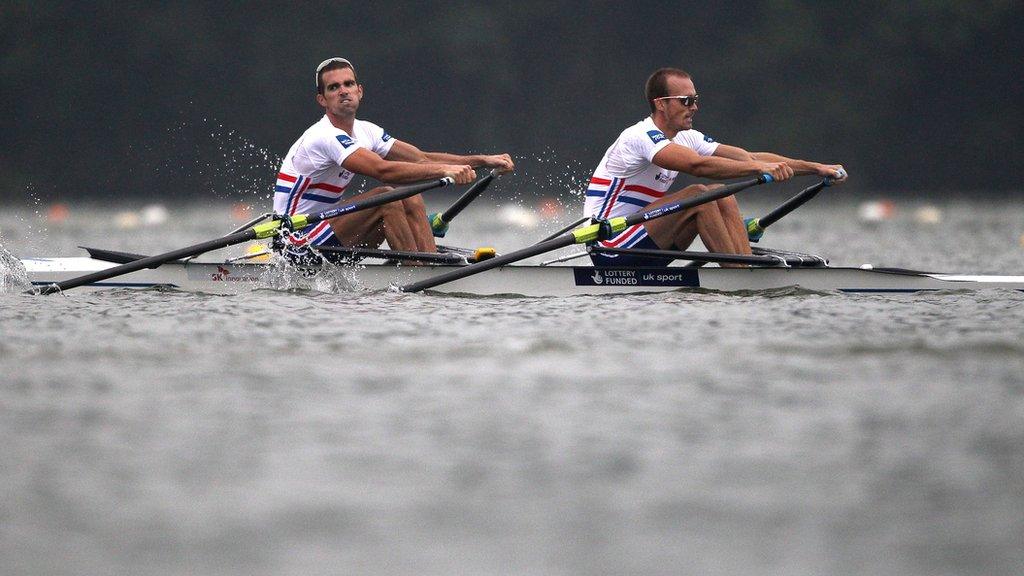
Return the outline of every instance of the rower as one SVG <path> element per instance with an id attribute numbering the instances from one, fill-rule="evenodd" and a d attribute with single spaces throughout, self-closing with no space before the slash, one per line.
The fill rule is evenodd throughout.
<path id="1" fill-rule="evenodd" d="M 378 125 L 355 118 L 364 93 L 351 63 L 343 58 L 329 58 L 316 68 L 316 100 L 325 112 L 324 117 L 305 131 L 288 151 L 277 176 L 274 198 L 274 211 L 278 216 L 323 212 L 339 204 L 345 190 L 357 173 L 386 183 L 406 183 L 449 176 L 462 185 L 475 179 L 475 167 L 493 167 L 504 173 L 512 170 L 515 165 L 508 154 L 466 156 L 437 152 L 425 152 L 410 144 L 394 138 Z M 403 251 L 437 252 L 422 198 L 417 195 L 406 199 L 324 221 L 289 234 L 287 240 L 292 247 L 321 246 L 378 247 L 385 239 L 391 249 Z M 389 186 L 382 186 L 345 200 L 350 201 L 378 195 L 391 190 Z"/>
<path id="2" fill-rule="evenodd" d="M 842 166 L 797 160 L 766 152 L 751 153 L 739 147 L 723 144 L 693 128 L 699 97 L 691 76 L 681 69 L 663 68 L 654 72 L 646 82 L 645 93 L 652 115 L 623 131 L 608 149 L 591 177 L 586 194 L 584 215 L 599 221 L 678 202 L 718 186 L 692 185 L 673 192 L 668 191 L 680 172 L 704 178 L 727 179 L 768 173 L 775 180 L 785 180 L 796 174 L 818 174 L 842 183 L 847 178 Z M 631 226 L 612 238 L 598 242 L 591 250 L 591 257 L 596 266 L 666 266 L 672 260 L 624 254 L 601 253 L 600 247 L 675 250 L 686 250 L 699 234 L 709 252 L 749 255 L 751 251 L 746 228 L 734 195 L 681 212 Z"/>

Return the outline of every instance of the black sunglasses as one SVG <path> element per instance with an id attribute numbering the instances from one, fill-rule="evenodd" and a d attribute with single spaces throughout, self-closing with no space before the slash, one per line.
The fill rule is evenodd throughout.
<path id="1" fill-rule="evenodd" d="M 656 98 L 655 100 L 675 99 L 680 101 L 681 104 L 686 107 L 689 107 L 697 104 L 699 99 L 699 95 L 694 95 L 690 96 L 668 96 Z"/>

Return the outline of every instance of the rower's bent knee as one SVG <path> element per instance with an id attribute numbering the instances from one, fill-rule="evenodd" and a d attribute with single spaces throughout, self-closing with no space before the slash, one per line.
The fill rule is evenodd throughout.
<path id="1" fill-rule="evenodd" d="M 425 203 L 420 195 L 418 195 L 401 200 L 407 212 L 414 212 L 425 211 Z"/>
<path id="2" fill-rule="evenodd" d="M 718 200 L 717 202 L 719 206 L 723 211 L 734 212 L 738 213 L 739 209 L 738 202 L 734 196 L 730 196 Z"/>
<path id="3" fill-rule="evenodd" d="M 405 209 L 401 201 L 398 202 L 390 202 L 377 207 L 382 218 L 387 218 L 405 215 Z"/>

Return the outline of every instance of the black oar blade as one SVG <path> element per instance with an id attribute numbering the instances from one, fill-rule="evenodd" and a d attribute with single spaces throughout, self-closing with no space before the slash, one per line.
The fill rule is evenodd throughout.
<path id="1" fill-rule="evenodd" d="M 122 264 L 145 258 L 147 255 L 133 253 L 110 250 L 83 246 L 78 246 L 88 252 L 90 258 L 102 261 Z"/>

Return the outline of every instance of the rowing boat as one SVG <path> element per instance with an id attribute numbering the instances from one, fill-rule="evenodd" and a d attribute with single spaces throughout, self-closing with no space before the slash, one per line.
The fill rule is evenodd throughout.
<path id="1" fill-rule="evenodd" d="M 830 266 L 824 258 L 786 251 L 755 248 L 750 255 L 597 247 L 595 243 L 633 226 L 735 194 L 748 188 L 773 181 L 769 175 L 759 175 L 676 202 L 633 214 L 576 227 L 582 220 L 535 244 L 508 254 L 469 257 L 449 254 L 386 251 L 360 248 L 316 248 L 323 263 L 310 269 L 305 258 L 303 267 L 288 269 L 280 256 L 277 262 L 263 263 L 243 258 L 218 262 L 190 260 L 204 253 L 250 241 L 282 236 L 283 232 L 450 184 L 450 178 L 413 185 L 317 214 L 282 217 L 267 214 L 222 237 L 153 256 L 90 249 L 90 258 L 33 258 L 21 260 L 28 279 L 42 295 L 73 288 L 144 288 L 160 286 L 214 293 L 236 293 L 262 287 L 281 287 L 281 277 L 322 278 L 329 275 L 331 289 L 422 291 L 492 295 L 559 296 L 644 293 L 692 289 L 728 291 L 756 291 L 795 287 L 809 290 L 854 293 L 910 293 L 922 291 L 1000 289 L 1024 291 L 1024 276 L 996 276 L 934 273 L 890 268 Z M 604 253 L 629 253 L 638 256 L 685 260 L 690 264 L 655 267 L 607 267 L 521 264 L 528 259 L 581 243 Z M 805 189 L 768 214 L 747 224 L 748 234 L 755 243 L 767 227 L 812 198 L 832 182 L 829 177 Z M 437 221 L 446 229 L 451 211 L 477 195 L 497 174 L 493 172 L 479 181 Z M 337 258 L 371 258 L 370 263 L 359 262 L 337 266 Z M 587 253 L 583 252 L 547 263 L 560 263 Z M 708 262 L 742 267 L 701 267 Z M 419 267 L 400 264 L 418 260 Z"/>
<path id="2" fill-rule="evenodd" d="M 861 267 L 836 267 L 822 264 L 815 266 L 783 266 L 737 268 L 672 266 L 657 268 L 629 267 L 604 268 L 564 265 L 509 265 L 496 268 L 432 288 L 434 292 L 485 295 L 562 296 L 661 292 L 696 288 L 724 291 L 754 291 L 797 286 L 808 290 L 853 293 L 904 293 L 943 290 L 1007 289 L 1024 291 L 1024 276 L 969 275 L 932 273 L 900 269 Z M 183 290 L 222 294 L 231 294 L 280 285 L 281 265 L 272 263 L 219 261 L 177 261 L 133 272 L 113 279 L 86 284 L 85 289 L 171 287 Z M 459 267 L 455 265 L 404 266 L 400 264 L 383 262 L 341 266 L 328 265 L 321 273 L 329 275 L 335 286 L 353 290 L 382 290 L 424 280 Z M 21 260 L 32 285 L 42 286 L 114 267 L 115 263 L 84 257 L 32 258 Z"/>

